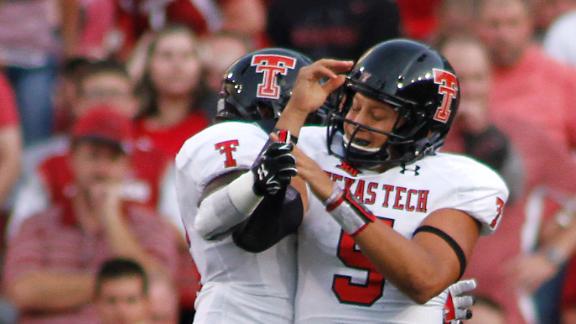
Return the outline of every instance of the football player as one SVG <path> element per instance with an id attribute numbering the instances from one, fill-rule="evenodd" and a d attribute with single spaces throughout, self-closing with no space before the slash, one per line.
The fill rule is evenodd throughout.
<path id="1" fill-rule="evenodd" d="M 293 94 L 276 127 L 290 132 L 300 139 L 294 153 L 297 161 L 298 175 L 306 180 L 313 194 L 308 197 L 308 211 L 298 232 L 298 278 L 295 302 L 295 323 L 369 323 L 438 323 L 442 321 L 449 286 L 460 278 L 479 235 L 493 233 L 500 221 L 509 190 L 496 172 L 471 159 L 438 151 L 457 111 L 460 93 L 457 77 L 448 62 L 434 50 L 425 45 L 407 40 L 393 40 L 378 44 L 365 53 L 353 67 L 351 62 L 324 59 L 302 69 L 294 87 Z M 339 107 L 331 116 L 327 127 L 302 127 L 305 117 L 324 103 L 328 95 L 344 83 L 344 88 Z M 340 74 L 351 69 L 347 76 Z"/>
<path id="2" fill-rule="evenodd" d="M 313 62 L 304 55 L 287 49 L 274 48 L 259 50 L 248 54 L 236 61 L 225 73 L 216 117 L 218 122 L 187 140 L 176 157 L 178 199 L 182 217 L 190 243 L 190 250 L 201 276 L 202 287 L 196 302 L 195 323 L 293 323 L 293 301 L 296 276 L 294 235 L 290 235 L 300 222 L 299 218 L 305 205 L 293 189 L 286 192 L 286 184 L 295 173 L 294 160 L 288 153 L 291 149 L 291 143 L 270 143 L 268 157 L 255 164 L 255 160 L 268 139 L 268 135 L 290 95 L 298 70 Z M 243 222 L 250 214 L 258 220 L 258 215 L 268 216 L 265 212 L 277 203 L 288 205 L 278 217 L 267 217 L 274 221 L 287 221 L 281 225 L 283 239 L 272 248 L 260 253 L 248 252 L 236 246 L 235 241 L 242 242 L 245 248 L 266 237 L 252 238 L 251 223 Z M 246 200 L 245 187 L 256 194 Z M 281 200 L 264 198 L 277 193 Z M 268 167 L 274 168 L 274 172 L 267 172 Z"/>

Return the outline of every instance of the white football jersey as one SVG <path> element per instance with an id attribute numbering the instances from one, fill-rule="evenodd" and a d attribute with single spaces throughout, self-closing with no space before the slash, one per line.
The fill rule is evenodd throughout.
<path id="1" fill-rule="evenodd" d="M 206 241 L 195 231 L 193 225 L 200 198 L 205 187 L 217 177 L 232 171 L 249 169 L 268 139 L 268 135 L 257 124 L 238 122 L 222 122 L 206 129 L 186 141 L 176 158 L 177 177 L 176 182 L 178 198 L 182 217 L 190 243 L 190 250 L 201 276 L 202 289 L 196 301 L 195 323 L 293 323 L 293 300 L 295 288 L 296 268 L 295 261 L 295 235 L 290 235 L 268 250 L 258 254 L 247 252 L 237 247 L 229 236 L 221 240 L 213 241 Z"/>
<path id="2" fill-rule="evenodd" d="M 328 154 L 326 142 L 326 127 L 304 127 L 301 132 L 298 147 L 319 164 L 341 188 L 346 187 L 375 215 L 405 237 L 410 239 L 414 231 L 431 212 L 443 208 L 452 208 L 464 211 L 482 223 L 484 234 L 491 232 L 498 226 L 503 205 L 509 195 L 506 185 L 496 173 L 483 165 L 467 157 L 442 153 L 424 158 L 403 168 L 395 167 L 383 173 L 359 171 L 350 167 L 335 157 Z M 347 235 L 325 210 L 323 204 L 315 197 L 311 197 L 309 209 L 299 230 L 298 239 L 298 277 L 295 316 L 296 323 L 442 323 L 443 309 L 447 295 L 446 291 L 422 305 L 417 304 L 384 278 L 361 252 L 351 236 Z"/>

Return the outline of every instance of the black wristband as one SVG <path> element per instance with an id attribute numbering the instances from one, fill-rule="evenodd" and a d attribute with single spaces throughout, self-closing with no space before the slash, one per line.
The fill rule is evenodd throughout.
<path id="1" fill-rule="evenodd" d="M 455 253 L 458 259 L 460 266 L 460 271 L 459 275 L 458 280 L 462 277 L 466 268 L 467 264 L 466 258 L 463 251 L 456 241 L 451 237 L 443 231 L 435 227 L 427 225 L 424 225 L 419 227 L 414 231 L 413 236 L 420 232 L 427 232 L 436 235 L 445 241 L 452 249 Z"/>

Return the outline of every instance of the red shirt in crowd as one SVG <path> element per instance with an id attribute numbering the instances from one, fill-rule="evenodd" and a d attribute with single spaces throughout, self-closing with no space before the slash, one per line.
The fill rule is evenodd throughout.
<path id="1" fill-rule="evenodd" d="M 505 121 L 511 119 L 526 122 L 544 130 L 556 145 L 562 145 L 568 148 L 576 149 L 576 110 L 574 104 L 574 95 L 576 91 L 576 75 L 572 69 L 557 62 L 548 57 L 538 48 L 534 46 L 527 50 L 520 62 L 512 68 L 496 68 L 493 77 L 493 87 L 491 93 L 490 117 L 504 132 L 511 125 Z M 527 133 L 532 129 L 525 129 Z"/>
<path id="2" fill-rule="evenodd" d="M 155 129 L 148 126 L 146 119 L 140 119 L 136 121 L 135 126 L 136 145 L 143 147 L 152 147 L 162 152 L 173 159 L 179 151 L 181 147 L 188 138 L 207 127 L 209 123 L 205 116 L 200 112 L 193 112 L 183 120 L 177 124 L 170 127 Z"/>
<path id="3" fill-rule="evenodd" d="M 18 125 L 19 121 L 16 103 L 14 94 L 12 89 L 5 76 L 0 73 L 0 129 L 7 126 Z"/>
<path id="4" fill-rule="evenodd" d="M 414 39 L 427 40 L 433 35 L 437 28 L 438 23 L 436 15 L 437 9 L 441 2 L 441 0 L 398 0 L 397 2 L 400 12 L 403 30 L 406 36 Z"/>
<path id="5" fill-rule="evenodd" d="M 128 200 L 145 205 L 153 209 L 157 209 L 159 200 L 161 182 L 168 166 L 168 158 L 164 155 L 158 152 L 151 152 L 139 150 L 135 150 L 131 157 L 132 163 L 132 174 L 126 176 L 128 183 L 125 192 Z M 68 199 L 73 191 L 74 183 L 74 179 L 69 160 L 69 153 L 64 153 L 51 156 L 43 161 L 39 166 L 40 175 L 50 200 L 50 204 L 58 204 Z"/>

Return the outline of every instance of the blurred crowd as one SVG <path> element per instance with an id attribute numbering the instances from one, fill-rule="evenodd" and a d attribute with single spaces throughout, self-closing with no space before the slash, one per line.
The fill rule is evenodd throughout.
<path id="1" fill-rule="evenodd" d="M 274 46 L 296 49 L 316 59 L 325 57 L 355 59 L 373 44 L 399 36 L 424 41 L 440 50 L 454 66 L 461 82 L 460 112 L 442 150 L 470 155 L 499 172 L 508 183 L 512 196 L 497 234 L 482 238 L 464 276 L 478 279 L 476 314 L 469 323 L 576 323 L 576 157 L 576 104 L 573 97 L 576 92 L 576 0 L 116 0 L 0 0 L 0 169 L 0 195 L 2 234 L 0 323 L 192 323 L 194 302 L 200 283 L 180 219 L 174 189 L 172 160 L 186 139 L 210 125 L 215 114 L 223 71 L 236 59 L 253 49 Z"/>

